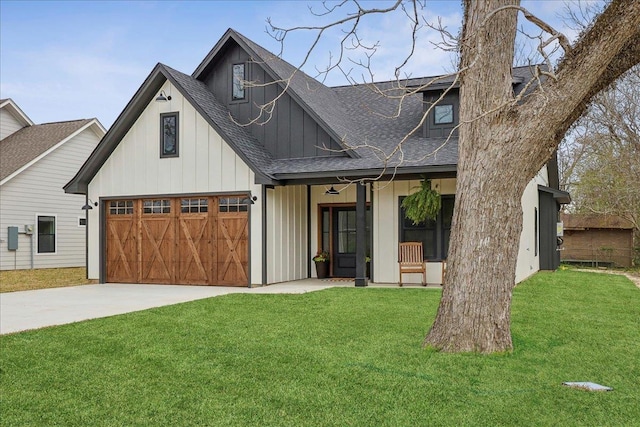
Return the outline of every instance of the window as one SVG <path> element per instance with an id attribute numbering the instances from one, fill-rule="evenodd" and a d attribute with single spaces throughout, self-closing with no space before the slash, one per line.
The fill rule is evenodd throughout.
<path id="1" fill-rule="evenodd" d="M 170 207 L 170 199 L 158 199 L 154 200 L 143 200 L 143 214 L 165 214 L 170 213 L 171 208 Z"/>
<path id="2" fill-rule="evenodd" d="M 160 147 L 160 158 L 174 157 L 178 157 L 179 154 L 178 149 L 179 140 L 178 135 L 178 115 L 177 111 L 172 113 L 165 113 L 161 114 Z"/>
<path id="3" fill-rule="evenodd" d="M 434 124 L 438 125 L 439 124 L 449 124 L 454 122 L 453 114 L 453 105 L 436 105 L 434 108 Z"/>
<path id="4" fill-rule="evenodd" d="M 245 89 L 244 85 L 245 79 L 245 63 L 239 64 L 233 64 L 232 69 L 232 101 L 245 100 Z"/>
<path id="5" fill-rule="evenodd" d="M 403 197 L 399 199 L 401 220 L 400 227 L 400 242 L 417 241 L 423 243 L 424 259 L 446 259 L 448 252 L 453 214 L 454 200 L 454 196 L 442 196 L 442 203 L 440 212 L 435 220 L 430 220 L 417 224 L 413 224 L 413 221 L 405 217 L 404 210 L 401 205 Z"/>
<path id="6" fill-rule="evenodd" d="M 121 200 L 119 201 L 109 201 L 109 215 L 129 215 L 133 214 L 133 200 Z"/>
<path id="7" fill-rule="evenodd" d="M 204 213 L 208 212 L 208 199 L 181 199 L 181 213 Z"/>
<path id="8" fill-rule="evenodd" d="M 55 245 L 56 241 L 56 221 L 55 216 L 38 216 L 37 219 L 38 243 L 37 242 L 38 249 L 38 253 L 55 253 L 56 249 Z"/>
<path id="9" fill-rule="evenodd" d="M 79 227 L 83 227 L 86 226 L 87 222 L 87 219 L 83 217 L 78 217 L 78 225 Z"/>
<path id="10" fill-rule="evenodd" d="M 219 212 L 223 213 L 232 212 L 245 212 L 249 209 L 246 204 L 242 202 L 243 198 L 237 197 L 231 197 L 227 198 L 219 198 Z"/>

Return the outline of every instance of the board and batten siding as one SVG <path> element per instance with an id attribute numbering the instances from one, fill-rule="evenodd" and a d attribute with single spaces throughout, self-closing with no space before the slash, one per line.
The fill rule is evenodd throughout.
<path id="1" fill-rule="evenodd" d="M 303 279 L 308 277 L 308 264 L 307 193 L 307 186 L 287 186 L 267 189 L 267 205 L 266 222 L 267 238 L 266 249 L 267 271 L 267 284 Z"/>
<path id="2" fill-rule="evenodd" d="M 262 278 L 261 186 L 254 184 L 255 176 L 249 167 L 181 94 L 173 85 L 166 81 L 161 89 L 173 98 L 165 102 L 151 101 L 89 184 L 88 197 L 97 202 L 100 197 L 107 198 L 167 195 L 178 196 L 187 194 L 248 193 L 258 196 L 250 211 L 250 275 L 252 284 L 261 284 Z M 160 113 L 179 112 L 178 134 L 179 144 L 179 157 L 160 158 Z M 100 232 L 99 209 L 89 210 L 89 255 L 88 274 L 91 279 L 99 279 L 99 236 Z"/>
<path id="3" fill-rule="evenodd" d="M 249 123 L 254 119 L 261 116 L 259 106 L 279 97 L 271 118 L 262 111 L 262 120 L 247 127 L 254 137 L 276 158 L 293 158 L 323 156 L 345 156 L 341 146 L 325 131 L 312 118 L 288 93 L 282 94 L 282 89 L 264 70 L 259 61 L 253 62 L 247 53 L 237 44 L 231 43 L 226 48 L 225 54 L 212 68 L 203 80 L 216 97 L 223 102 L 239 123 Z M 245 88 L 246 100 L 232 100 L 231 88 L 232 78 L 232 65 L 245 63 L 246 80 L 259 83 L 253 87 L 249 85 Z"/>
<path id="4" fill-rule="evenodd" d="M 24 127 L 24 124 L 19 121 L 6 109 L 4 107 L 0 111 L 0 140 L 1 140 L 9 136 Z"/>
<path id="5" fill-rule="evenodd" d="M 399 227 L 401 222 L 399 204 L 400 197 L 406 196 L 416 191 L 420 186 L 420 180 L 403 181 L 396 180 L 392 182 L 380 182 L 374 183 L 373 220 L 373 275 L 376 282 L 381 283 L 395 283 L 399 282 L 398 257 Z M 456 179 L 432 179 L 432 188 L 437 189 L 443 195 L 455 194 Z M 427 283 L 440 283 L 441 273 L 441 262 L 428 262 L 427 267 Z M 404 274 L 403 283 L 421 283 L 421 274 Z"/>
<path id="6" fill-rule="evenodd" d="M 399 204 L 400 197 L 411 194 L 419 185 L 419 181 L 395 181 L 391 183 L 381 182 L 374 184 L 373 238 L 374 246 L 373 257 L 374 277 L 376 282 L 387 283 L 397 283 L 399 278 L 398 265 L 398 251 L 400 215 Z M 523 212 L 523 229 L 521 234 L 515 280 L 516 284 L 539 270 L 539 256 L 535 252 L 536 237 L 535 232 L 535 208 L 538 208 L 537 184 L 547 185 L 546 168 L 543 168 L 540 172 L 527 186 L 521 200 Z M 432 188 L 438 188 L 442 195 L 455 194 L 455 179 L 434 179 L 432 183 Z M 441 266 L 439 262 L 429 262 L 427 266 L 427 283 L 440 283 Z M 420 283 L 420 275 L 406 275 L 406 283 Z"/>
<path id="7" fill-rule="evenodd" d="M 80 208 L 86 203 L 83 195 L 65 194 L 63 187 L 74 175 L 99 142 L 99 138 L 89 127 L 5 183 L 0 188 L 0 270 L 31 268 L 31 252 L 30 239 L 33 238 L 33 252 L 34 268 L 84 267 L 86 262 L 85 253 L 85 226 L 78 226 L 78 217 L 84 217 L 84 211 Z M 37 215 L 56 216 L 56 253 L 37 254 Z M 34 225 L 33 237 L 19 233 L 18 251 L 7 251 L 7 226 L 17 226 L 22 233 L 26 224 Z"/>

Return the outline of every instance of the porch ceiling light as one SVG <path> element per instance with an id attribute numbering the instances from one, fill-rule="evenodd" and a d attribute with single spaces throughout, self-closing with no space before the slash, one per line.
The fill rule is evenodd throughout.
<path id="1" fill-rule="evenodd" d="M 325 194 L 330 195 L 338 195 L 340 194 L 339 191 L 334 188 L 334 186 L 331 186 L 331 188 L 325 192 Z"/>
<path id="2" fill-rule="evenodd" d="M 163 89 L 156 98 L 155 100 L 158 102 L 165 102 L 172 99 L 170 95 L 168 97 L 165 93 Z"/>

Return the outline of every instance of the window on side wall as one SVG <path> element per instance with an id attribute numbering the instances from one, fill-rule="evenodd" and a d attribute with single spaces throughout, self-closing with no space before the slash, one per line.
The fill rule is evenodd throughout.
<path id="1" fill-rule="evenodd" d="M 245 84 L 245 63 L 240 63 L 238 64 L 232 64 L 232 101 L 240 101 L 246 99 Z"/>
<path id="2" fill-rule="evenodd" d="M 37 249 L 38 253 L 56 253 L 56 220 L 55 216 L 37 216 Z"/>
<path id="3" fill-rule="evenodd" d="M 160 157 L 162 158 L 179 157 L 179 127 L 178 112 L 173 112 L 171 113 L 164 113 L 160 115 Z"/>

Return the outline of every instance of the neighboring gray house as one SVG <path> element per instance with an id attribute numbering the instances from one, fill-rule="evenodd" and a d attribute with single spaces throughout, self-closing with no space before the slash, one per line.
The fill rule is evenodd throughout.
<path id="1" fill-rule="evenodd" d="M 86 214 L 81 208 L 86 203 L 83 197 L 64 193 L 63 187 L 88 157 L 106 132 L 97 119 L 87 119 L 35 125 L 11 99 L 2 99 L 0 103 L 0 270 L 63 267 L 80 267 L 86 264 Z"/>
<path id="2" fill-rule="evenodd" d="M 367 85 L 329 88 L 310 77 L 230 28 L 190 76 L 159 63 L 151 72 L 91 156 L 65 188 L 68 193 L 87 195 L 87 201 L 99 202 L 99 207 L 88 212 L 88 276 L 103 282 L 160 283 L 252 286 L 315 277 L 312 258 L 318 250 L 330 252 L 332 277 L 354 277 L 357 285 L 365 285 L 365 256 L 371 256 L 371 281 L 398 282 L 398 242 L 419 240 L 424 243 L 428 282 L 440 283 L 442 262 L 447 255 L 456 184 L 457 136 L 444 145 L 445 137 L 458 121 L 458 88 L 454 88 L 430 115 L 424 127 L 411 135 L 403 146 L 404 162 L 396 154 L 385 164 L 380 153 L 391 153 L 400 139 L 412 131 L 428 105 L 445 89 L 447 80 L 406 98 L 399 118 L 386 118 L 397 110 L 397 100 L 377 94 Z M 516 275 L 517 282 L 541 269 L 554 269 L 558 262 L 555 233 L 559 203 L 567 203 L 570 195 L 558 190 L 557 164 L 550 161 L 528 185 L 522 197 L 523 224 Z M 438 220 L 416 225 L 404 220 L 400 203 L 425 176 L 444 197 Z M 522 90 L 532 75 L 527 67 L 513 69 L 514 92 Z M 262 124 L 246 125 L 260 114 L 257 105 L 262 105 L 282 95 Z M 397 82 L 380 82 L 377 88 L 398 92 Z M 423 79 L 403 80 L 404 86 L 417 86 Z M 354 180 L 381 176 L 377 181 L 355 184 Z"/>

